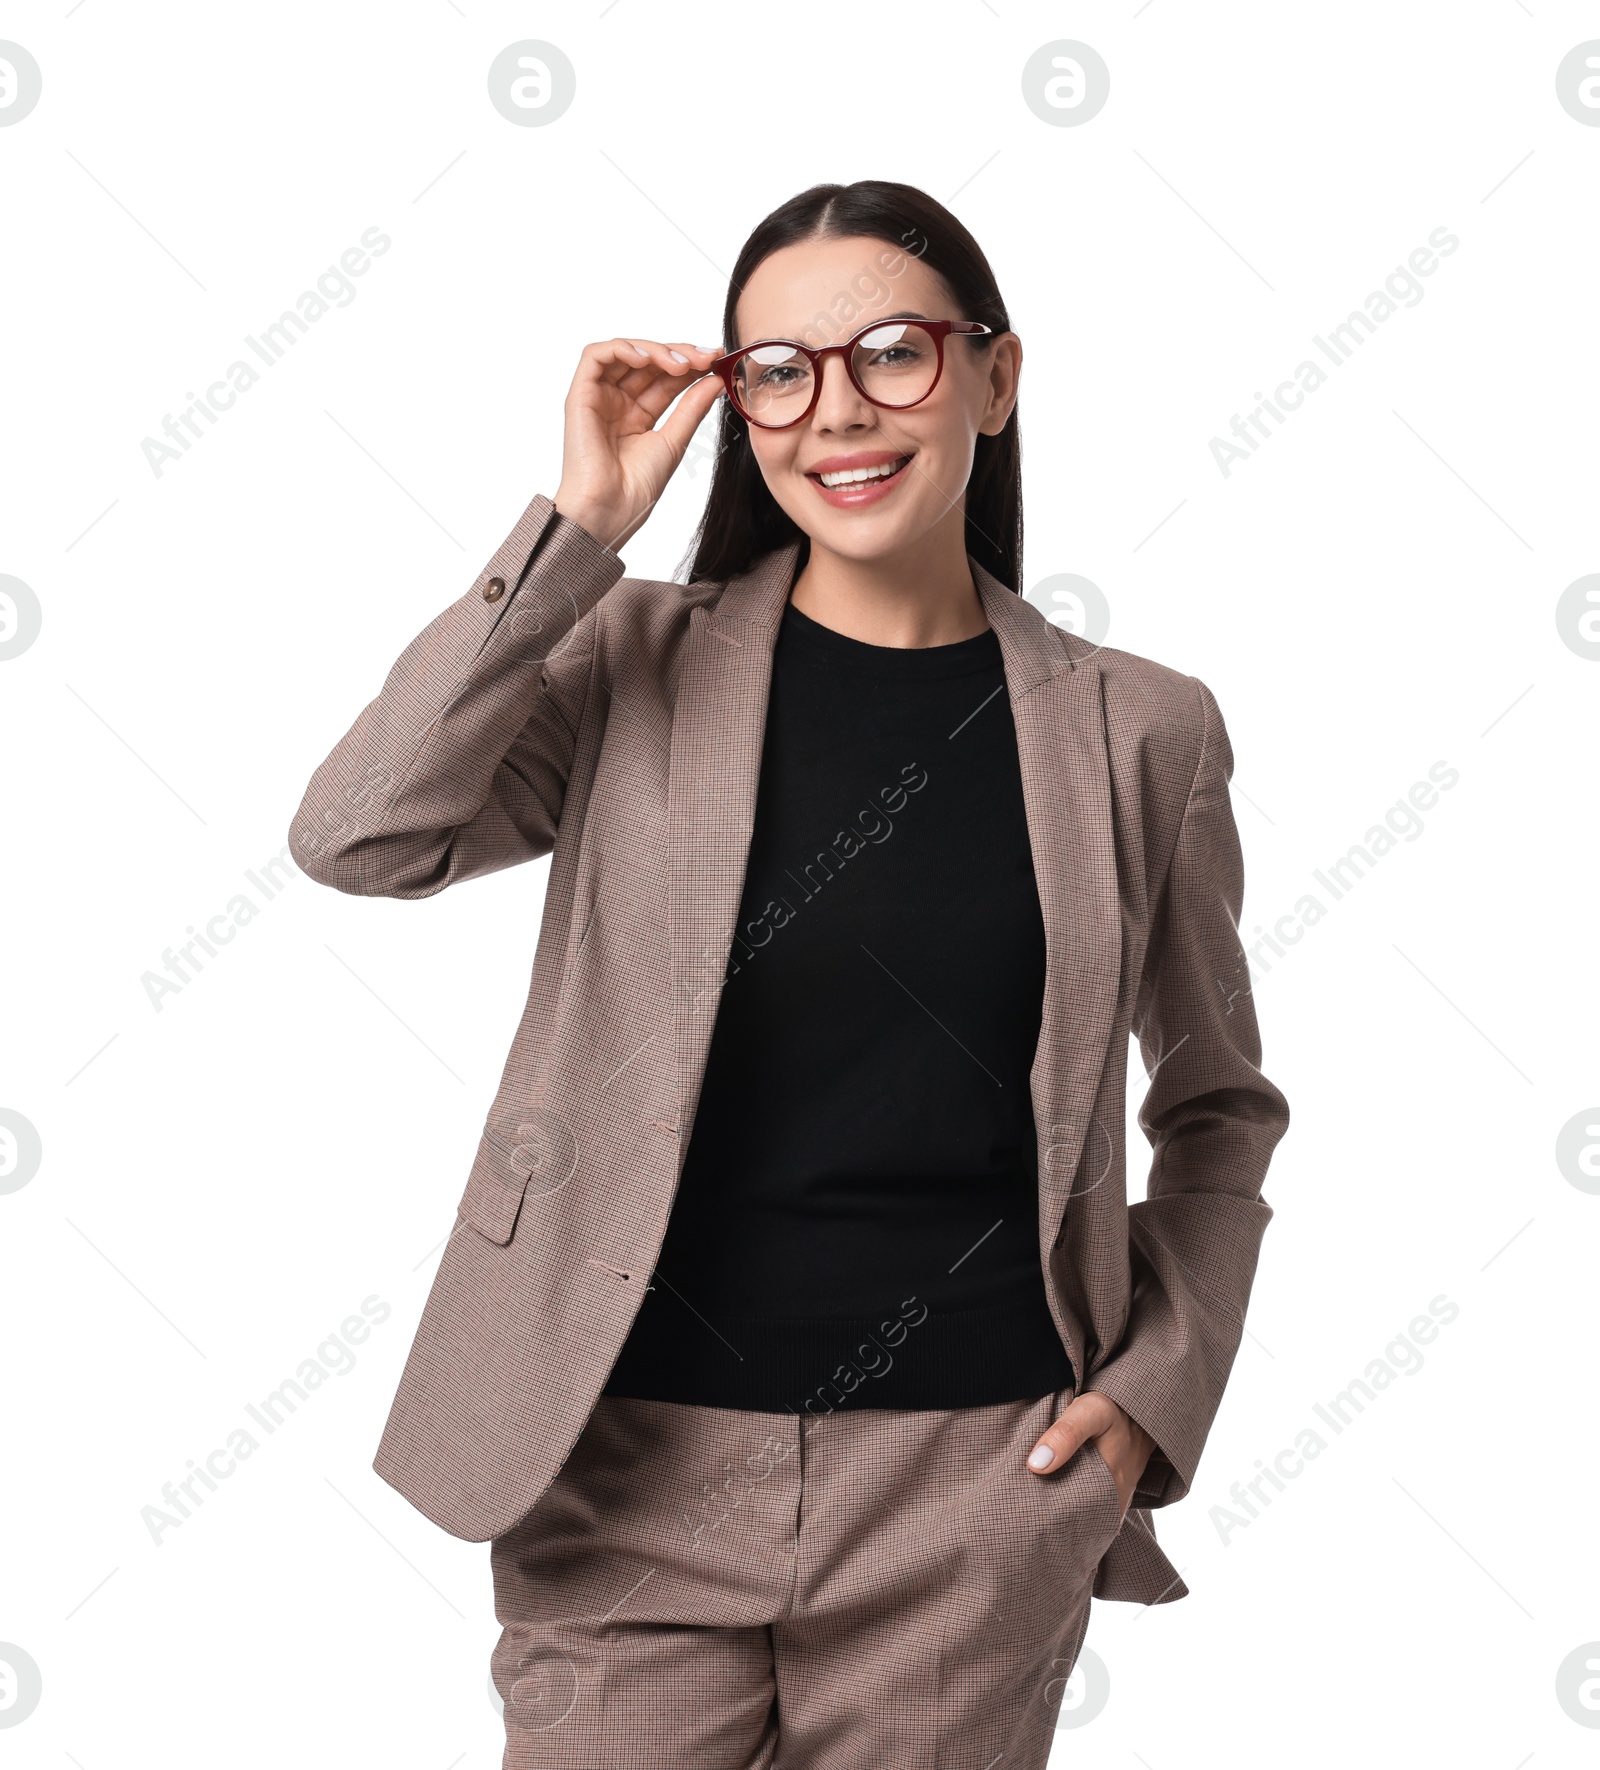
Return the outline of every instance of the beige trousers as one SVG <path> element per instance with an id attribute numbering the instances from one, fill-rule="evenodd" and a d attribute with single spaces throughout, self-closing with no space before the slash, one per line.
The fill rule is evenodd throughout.
<path id="1" fill-rule="evenodd" d="M 1091 1442 L 1054 1475 L 1036 1476 L 1023 1465 L 1036 1440 L 1072 1397 L 1069 1389 L 1034 1399 L 948 1411 L 847 1410 L 815 1418 L 600 1396 L 565 1466 L 529 1514 L 490 1547 L 497 1615 L 503 1627 L 491 1671 L 506 1708 L 505 1770 L 1030 1770 L 1044 1770 L 1063 1688 L 1086 1633 L 1094 1568 L 1120 1525 L 1121 1505 L 1109 1469 Z"/>

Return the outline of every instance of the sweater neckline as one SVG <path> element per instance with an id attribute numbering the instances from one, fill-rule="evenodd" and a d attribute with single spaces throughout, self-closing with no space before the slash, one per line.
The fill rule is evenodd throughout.
<path id="1" fill-rule="evenodd" d="M 1002 655 L 998 636 L 992 627 L 964 640 L 928 647 L 895 647 L 869 643 L 831 629 L 802 612 L 790 601 L 784 604 L 780 633 L 781 640 L 837 667 L 875 675 L 918 678 L 959 676 L 991 670 L 1002 663 Z"/>

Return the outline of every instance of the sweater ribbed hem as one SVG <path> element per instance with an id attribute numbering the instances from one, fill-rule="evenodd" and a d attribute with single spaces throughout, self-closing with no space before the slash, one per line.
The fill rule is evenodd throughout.
<path id="1" fill-rule="evenodd" d="M 874 1317 L 721 1316 L 703 1321 L 680 1305 L 662 1307 L 655 1322 L 636 1324 L 602 1393 L 761 1412 L 822 1414 L 847 1408 L 946 1409 L 1029 1399 L 1075 1385 L 1072 1367 L 1040 1289 L 1038 1296 L 984 1309 L 942 1310 L 916 1302 Z"/>

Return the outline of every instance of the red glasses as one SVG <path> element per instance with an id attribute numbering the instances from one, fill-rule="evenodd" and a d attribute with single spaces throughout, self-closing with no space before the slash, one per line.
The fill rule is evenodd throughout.
<path id="1" fill-rule="evenodd" d="M 753 425 L 778 430 L 800 423 L 810 415 L 820 394 L 824 359 L 831 354 L 842 355 L 851 383 L 871 404 L 888 409 L 904 409 L 920 403 L 932 393 L 942 375 L 944 339 L 951 334 L 988 335 L 992 329 L 978 321 L 888 320 L 869 323 L 841 343 L 814 349 L 788 339 L 761 340 L 714 360 L 710 367 L 719 376 L 735 409 Z"/>

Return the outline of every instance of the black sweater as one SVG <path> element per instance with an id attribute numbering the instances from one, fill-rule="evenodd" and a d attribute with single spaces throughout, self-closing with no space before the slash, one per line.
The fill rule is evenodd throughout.
<path id="1" fill-rule="evenodd" d="M 651 1285 L 604 1392 L 762 1411 L 965 1407 L 1041 1395 L 1072 1383 L 1073 1372 L 1046 1305 L 1037 1226 L 1037 1147 L 1028 1080 L 1041 1022 L 1046 947 L 1025 816 L 1015 731 L 995 632 L 922 650 L 870 645 L 828 629 L 786 604 L 777 640 L 753 831 L 741 903 L 689 1149 Z"/>

